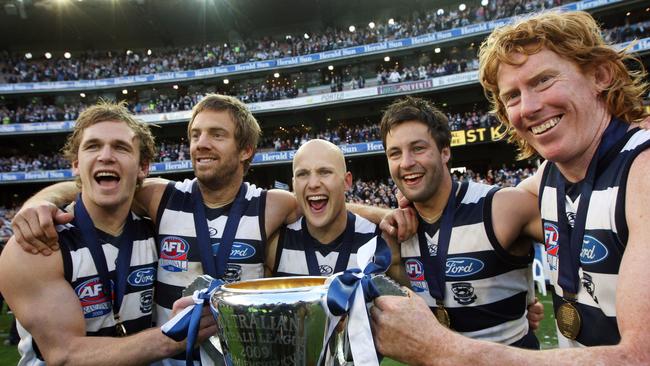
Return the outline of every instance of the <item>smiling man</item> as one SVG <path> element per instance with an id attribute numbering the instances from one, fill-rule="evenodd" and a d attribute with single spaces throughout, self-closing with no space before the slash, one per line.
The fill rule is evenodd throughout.
<path id="1" fill-rule="evenodd" d="M 174 342 L 156 328 L 151 328 L 157 252 L 153 229 L 149 221 L 133 214 L 130 209 L 136 188 L 148 173 L 149 162 L 154 155 L 154 141 L 148 126 L 135 120 L 122 105 L 102 104 L 86 109 L 79 117 L 64 149 L 81 187 L 81 194 L 68 209 L 76 215 L 71 223 L 57 227 L 60 250 L 49 256 L 37 256 L 25 253 L 12 237 L 0 258 L 0 289 L 14 312 L 21 326 L 20 365 L 113 365 L 144 364 L 173 355 L 183 349 L 183 344 Z"/>
<path id="2" fill-rule="evenodd" d="M 650 317 L 650 288 L 639 280 L 650 261 L 648 216 L 650 204 L 650 151 L 650 132 L 638 129 L 636 123 L 647 117 L 641 98 L 648 92 L 642 64 L 624 50 L 617 50 L 604 42 L 600 28 L 590 14 L 582 12 L 560 13 L 549 12 L 536 15 L 495 30 L 480 48 L 480 80 L 498 118 L 509 128 L 511 140 L 517 143 L 523 158 L 538 153 L 548 160 L 531 183 L 539 191 L 541 212 L 554 290 L 553 298 L 561 349 L 535 353 L 472 340 L 444 330 L 430 317 L 423 317 L 425 306 L 421 300 L 385 297 L 377 300 L 373 316 L 381 352 L 410 364 L 493 364 L 496 360 L 503 365 L 611 364 L 650 365 L 650 333 L 647 328 Z M 428 334 L 410 332 L 414 323 L 432 328 Z M 634 65 L 641 65 L 635 72 L 627 68 Z M 390 343 L 392 339 L 400 339 L 399 344 Z"/>
<path id="3" fill-rule="evenodd" d="M 243 180 L 253 158 L 260 133 L 260 128 L 255 118 L 242 102 L 233 97 L 211 94 L 202 99 L 194 108 L 187 129 L 190 146 L 190 153 L 196 178 L 179 182 L 155 179 L 145 181 L 143 188 L 136 196 L 136 201 L 152 219 L 156 225 L 160 256 L 155 297 L 158 324 L 162 324 L 169 317 L 174 301 L 181 297 L 182 290 L 197 277 L 204 274 L 230 282 L 263 277 L 267 235 L 276 231 L 283 222 L 296 220 L 290 216 L 297 210 L 295 200 L 290 193 L 278 190 L 265 191 Z M 172 359 L 163 360 L 167 365 L 184 364 L 185 354 L 178 354 Z M 200 354 L 195 354 L 193 359 L 198 360 Z M 204 358 L 203 363 L 211 362 Z"/>
<path id="4" fill-rule="evenodd" d="M 357 267 L 356 254 L 359 248 L 375 237 L 379 240 L 384 240 L 377 225 L 347 210 L 345 200 L 345 191 L 351 188 L 352 176 L 347 169 L 342 151 L 335 145 L 325 140 L 315 139 L 306 143 L 296 152 L 293 162 L 293 185 L 295 196 L 303 214 L 298 220 L 282 227 L 277 235 L 272 239 L 268 249 L 268 265 L 274 276 L 328 276 L 348 269 Z M 398 253 L 395 253 L 388 274 L 399 282 L 406 283 L 403 269 L 401 268 Z M 392 250 L 397 249 L 393 242 Z"/>
<path id="5" fill-rule="evenodd" d="M 453 181 L 447 165 L 450 158 L 451 134 L 446 116 L 429 102 L 418 98 L 407 97 L 392 104 L 385 110 L 380 126 L 391 176 L 404 196 L 413 203 L 419 222 L 418 233 L 401 244 L 401 257 L 413 290 L 425 300 L 440 322 L 454 330 L 473 338 L 534 349 L 539 348 L 539 344 L 527 320 L 527 306 L 533 302 L 531 270 L 532 237 L 541 241 L 542 232 L 535 197 L 522 189 L 514 188 L 498 189 L 492 186 L 470 182 L 458 183 Z M 422 332 L 429 332 L 427 328 L 417 328 Z"/>

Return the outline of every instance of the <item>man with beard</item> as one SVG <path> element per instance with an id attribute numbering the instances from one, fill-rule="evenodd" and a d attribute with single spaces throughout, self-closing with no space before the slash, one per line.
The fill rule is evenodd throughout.
<path id="1" fill-rule="evenodd" d="M 650 132 L 637 129 L 635 123 L 646 117 L 641 96 L 648 92 L 642 65 L 638 59 L 605 43 L 599 26 L 587 12 L 543 13 L 495 30 L 481 46 L 479 78 L 500 121 L 507 126 L 523 157 L 537 153 L 548 160 L 532 181 L 540 193 L 540 204 L 547 247 L 559 248 L 557 253 L 548 251 L 554 262 L 551 278 L 554 288 L 554 304 L 561 348 L 537 353 L 472 340 L 445 330 L 431 316 L 423 316 L 426 306 L 420 299 L 377 298 L 373 312 L 377 343 L 381 352 L 409 364 L 465 364 L 486 365 L 498 360 L 501 365 L 611 364 L 650 365 L 650 332 L 646 329 L 650 318 L 650 289 L 639 280 L 650 261 L 648 211 L 650 204 L 650 182 L 647 177 L 650 170 Z M 641 66 L 639 72 L 628 69 L 635 64 Z M 426 333 L 420 332 L 423 324 L 427 327 Z"/>
<path id="2" fill-rule="evenodd" d="M 419 222 L 418 233 L 401 244 L 401 257 L 413 290 L 424 299 L 440 322 L 452 329 L 473 338 L 538 350 L 539 344 L 528 324 L 526 310 L 533 297 L 532 275 L 530 267 L 532 260 L 532 239 L 541 240 L 541 228 L 535 197 L 522 189 L 512 188 L 498 189 L 492 186 L 470 182 L 458 183 L 453 181 L 447 165 L 450 158 L 451 134 L 446 116 L 430 103 L 422 99 L 408 97 L 391 104 L 384 113 L 381 123 L 381 132 L 391 175 L 403 195 L 413 203 Z"/>

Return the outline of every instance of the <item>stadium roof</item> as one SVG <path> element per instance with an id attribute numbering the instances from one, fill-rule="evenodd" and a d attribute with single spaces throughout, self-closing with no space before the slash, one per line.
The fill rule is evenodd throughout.
<path id="1" fill-rule="evenodd" d="M 141 48 L 209 43 L 216 41 L 229 41 L 272 34 L 307 32 L 329 26 L 365 26 L 372 19 L 371 14 L 385 18 L 411 15 L 413 11 L 457 4 L 462 1 L 440 0 L 406 0 L 402 1 L 386 0 L 0 0 L 1 7 L 0 14 L 0 48 L 12 51 L 68 50 Z"/>

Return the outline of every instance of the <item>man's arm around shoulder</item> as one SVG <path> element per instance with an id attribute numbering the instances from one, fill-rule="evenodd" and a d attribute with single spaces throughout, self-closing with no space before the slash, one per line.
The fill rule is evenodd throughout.
<path id="1" fill-rule="evenodd" d="M 134 212 L 148 216 L 155 224 L 157 219 L 157 214 L 161 200 L 167 186 L 170 181 L 162 178 L 146 178 L 143 182 L 141 187 L 136 190 L 133 205 Z"/>
<path id="2" fill-rule="evenodd" d="M 74 201 L 79 189 L 74 182 L 62 182 L 47 187 L 37 193 L 26 202 L 14 217 L 12 224 L 16 241 L 24 250 L 36 254 L 40 252 L 44 255 L 49 255 L 54 251 L 58 250 L 58 236 L 54 225 L 69 223 L 73 218 L 73 214 L 62 211 L 58 207 Z M 136 213 L 146 215 L 155 221 L 159 204 L 168 182 L 167 180 L 159 178 L 147 178 L 142 186 L 137 190 L 133 206 Z"/>
<path id="3" fill-rule="evenodd" d="M 58 250 L 58 236 L 55 227 L 56 224 L 63 224 L 71 221 L 73 217 L 72 213 L 67 213 L 57 207 L 74 201 L 76 194 L 80 191 L 74 182 L 61 182 L 47 187 L 38 192 L 24 203 L 12 221 L 12 225 L 16 242 L 25 250 L 35 254 L 39 252 L 45 255 L 50 255 L 53 250 Z"/>
<path id="4" fill-rule="evenodd" d="M 266 249 L 265 268 L 265 277 L 273 277 L 274 273 L 275 265 L 277 254 L 278 243 L 281 229 L 279 229 L 268 238 L 267 243 Z"/>
<path id="5" fill-rule="evenodd" d="M 516 187 L 526 191 L 533 195 L 537 198 L 539 194 L 539 190 L 541 183 L 543 173 L 549 161 L 545 161 L 539 165 L 534 175 L 528 177 L 519 183 Z"/>
<path id="6" fill-rule="evenodd" d="M 517 240 L 521 238 L 527 238 L 532 239 L 538 242 L 543 242 L 543 235 L 541 219 L 536 196 L 519 187 L 510 187 L 501 189 L 495 193 L 492 202 L 492 224 L 496 238 L 504 249 L 514 255 L 523 256 L 527 255 L 530 251 L 531 242 L 524 240 Z"/>
<path id="7" fill-rule="evenodd" d="M 269 236 L 277 231 L 281 225 L 291 223 L 297 220 L 302 214 L 295 197 L 293 193 L 287 191 L 276 189 L 267 190 L 265 210 L 265 228 L 266 232 Z"/>

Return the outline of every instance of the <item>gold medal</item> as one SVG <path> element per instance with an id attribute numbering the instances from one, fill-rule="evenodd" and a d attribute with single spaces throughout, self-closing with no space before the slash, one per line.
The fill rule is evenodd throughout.
<path id="1" fill-rule="evenodd" d="M 556 315 L 557 322 L 560 333 L 567 338 L 572 340 L 576 339 L 580 332 L 581 326 L 581 318 L 579 313 L 577 309 L 573 304 L 573 303 L 565 300 L 565 302 L 559 306 Z"/>
<path id="2" fill-rule="evenodd" d="M 437 306 L 433 311 L 435 316 L 439 322 L 441 324 L 446 327 L 446 328 L 451 329 L 450 324 L 450 319 L 449 315 L 447 311 L 442 304 L 437 304 Z"/>

